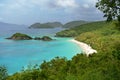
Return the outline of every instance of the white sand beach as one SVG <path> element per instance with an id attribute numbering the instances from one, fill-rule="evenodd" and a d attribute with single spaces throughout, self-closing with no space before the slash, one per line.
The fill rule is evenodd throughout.
<path id="1" fill-rule="evenodd" d="M 97 51 L 91 48 L 92 47 L 86 44 L 87 43 L 80 42 L 74 39 L 70 40 L 70 41 L 75 43 L 79 45 L 80 47 L 81 48 L 82 48 L 84 54 L 88 55 L 86 56 L 89 57 L 87 56 L 94 54 L 92 53 L 97 53 Z"/>

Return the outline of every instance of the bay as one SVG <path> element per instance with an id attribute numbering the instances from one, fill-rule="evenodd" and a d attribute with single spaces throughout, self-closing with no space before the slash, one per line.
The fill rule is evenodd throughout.
<path id="1" fill-rule="evenodd" d="M 80 47 L 76 44 L 69 41 L 72 38 L 62 38 L 54 37 L 55 33 L 64 29 L 60 28 L 48 29 L 29 29 L 26 27 L 16 27 L 14 28 L 5 28 L 0 29 L 0 65 L 5 65 L 7 67 L 9 75 L 10 74 L 14 74 L 12 73 L 18 72 L 22 70 L 22 67 L 28 67 L 26 66 L 30 64 L 32 65 L 37 64 L 41 64 L 43 61 L 44 60 L 48 61 L 54 58 L 55 57 L 59 56 L 60 57 L 66 57 L 67 59 L 71 59 L 72 57 L 78 53 L 81 53 L 81 51 Z M 8 40 L 4 38 L 9 37 L 13 34 L 17 32 L 19 32 L 27 34 L 33 37 L 38 36 L 44 36 L 46 35 L 51 37 L 55 40 L 47 42 L 46 41 L 28 40 L 22 40 L 20 41 Z"/>

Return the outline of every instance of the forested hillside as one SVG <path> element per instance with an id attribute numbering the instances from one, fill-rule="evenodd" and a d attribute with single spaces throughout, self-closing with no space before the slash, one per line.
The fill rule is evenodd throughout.
<path id="1" fill-rule="evenodd" d="M 74 28 L 69 29 L 56 33 L 56 36 L 59 37 L 74 37 L 82 33 L 96 30 L 97 28 L 97 30 L 103 27 L 104 27 L 104 25 L 108 24 L 104 21 L 99 21 L 97 22 L 93 22 L 81 25 L 77 26 Z"/>
<path id="2" fill-rule="evenodd" d="M 88 23 L 87 21 L 80 20 L 78 21 L 72 21 L 67 23 L 63 25 L 63 28 L 73 28 L 80 25 Z"/>

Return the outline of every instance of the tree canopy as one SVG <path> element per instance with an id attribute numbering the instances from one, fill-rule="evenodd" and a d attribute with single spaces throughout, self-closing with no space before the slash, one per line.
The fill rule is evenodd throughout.
<path id="1" fill-rule="evenodd" d="M 6 80 L 7 76 L 8 76 L 7 70 L 5 66 L 1 66 L 0 64 L 0 80 Z"/>
<path id="2" fill-rule="evenodd" d="M 107 21 L 112 21 L 113 19 L 117 19 L 120 23 L 120 0 L 98 0 L 97 4 L 96 2 L 96 7 L 104 13 L 104 17 L 107 17 Z"/>

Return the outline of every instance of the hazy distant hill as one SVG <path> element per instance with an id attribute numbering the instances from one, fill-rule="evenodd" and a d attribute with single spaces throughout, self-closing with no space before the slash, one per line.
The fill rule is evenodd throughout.
<path id="1" fill-rule="evenodd" d="M 5 26 L 15 26 L 15 24 L 11 24 L 2 22 L 0 22 L 0 27 Z"/>
<path id="2" fill-rule="evenodd" d="M 49 22 L 47 23 L 42 23 L 44 24 L 38 23 L 33 24 L 28 28 L 49 28 L 62 27 L 64 25 L 62 23 L 58 22 Z"/>
<path id="3" fill-rule="evenodd" d="M 58 22 L 54 22 L 42 23 L 43 24 L 39 23 L 36 23 L 31 25 L 29 28 L 51 28 L 60 27 L 67 28 L 71 28 L 84 24 L 89 22 L 81 20 L 79 21 L 72 21 L 67 23 L 63 25 L 62 23 Z"/>
<path id="4" fill-rule="evenodd" d="M 21 27 L 21 28 L 26 26 L 24 25 L 20 25 L 8 23 L 2 22 L 0 22 L 0 29 L 4 29 L 2 28 L 6 29 L 10 28 L 8 29 L 13 28 L 15 28 L 20 27 Z"/>
<path id="5" fill-rule="evenodd" d="M 72 21 L 67 23 L 62 26 L 65 28 L 71 28 L 84 24 L 89 22 L 81 20 L 79 21 Z"/>

